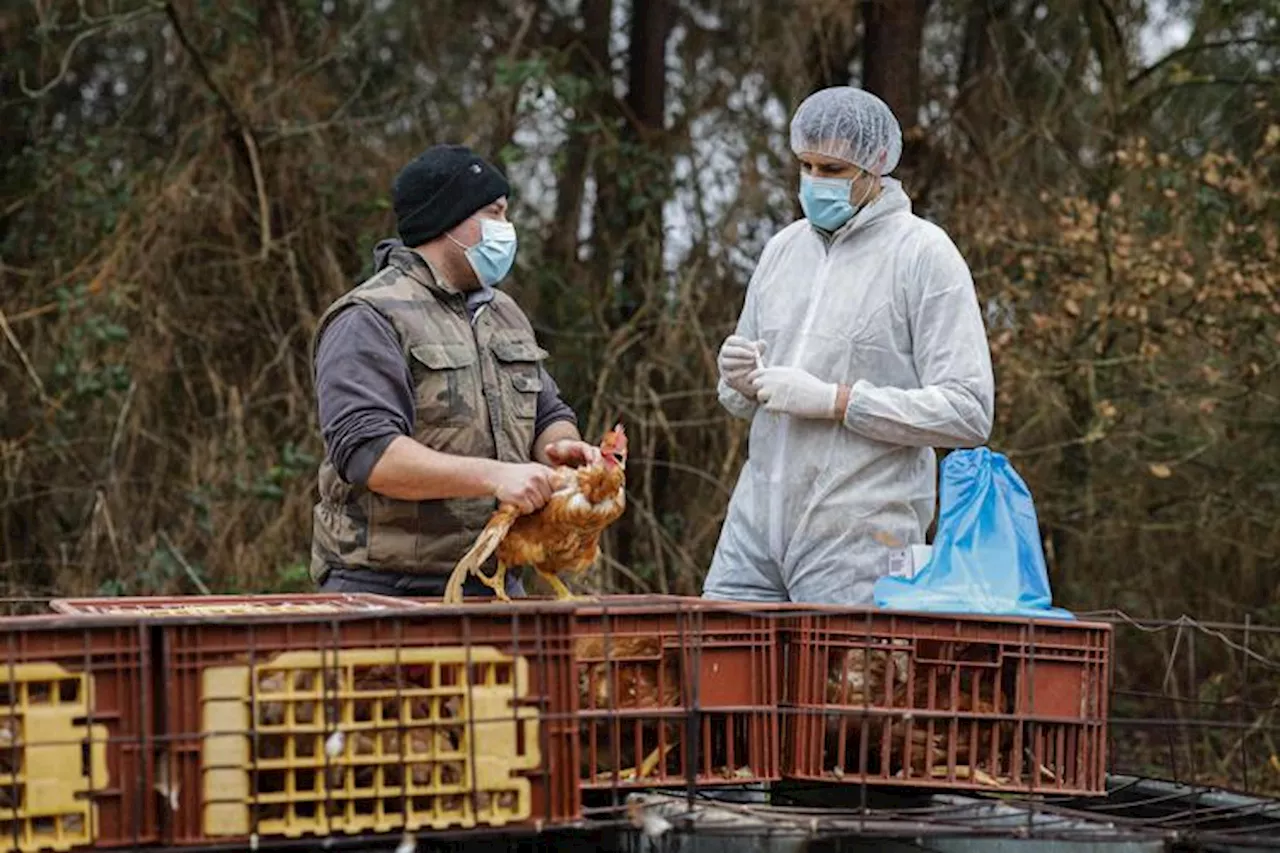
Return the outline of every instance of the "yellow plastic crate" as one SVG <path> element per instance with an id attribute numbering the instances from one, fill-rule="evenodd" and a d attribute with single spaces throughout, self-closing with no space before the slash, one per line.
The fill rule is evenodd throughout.
<path id="1" fill-rule="evenodd" d="M 540 767 L 538 710 L 512 704 L 529 694 L 528 663 L 489 646 L 285 652 L 261 664 L 209 668 L 202 673 L 202 745 L 203 827 L 208 836 L 297 836 L 507 824 L 527 820 L 532 814 L 531 781 L 516 774 Z"/>
<path id="2" fill-rule="evenodd" d="M 93 700 L 93 681 L 82 674 L 72 673 L 53 663 L 29 663 L 4 667 L 9 692 L 0 708 L 0 851 L 63 851 L 93 843 L 98 814 L 89 794 L 107 786 L 106 745 L 108 734 L 105 726 L 76 724 L 88 716 Z"/>

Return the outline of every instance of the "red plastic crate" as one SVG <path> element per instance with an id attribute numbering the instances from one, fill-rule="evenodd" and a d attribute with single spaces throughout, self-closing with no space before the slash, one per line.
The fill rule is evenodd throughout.
<path id="1" fill-rule="evenodd" d="M 0 618 L 0 812 L 0 851 L 66 850 L 79 848 L 135 846 L 158 840 L 151 739 L 153 698 L 150 677 L 150 649 L 146 631 L 120 622 L 77 626 L 75 620 L 54 616 Z"/>
<path id="2" fill-rule="evenodd" d="M 169 812 L 165 842 L 182 845 L 381 832 L 540 826 L 574 821 L 580 817 L 573 687 L 571 613 L 490 607 L 447 608 L 412 605 L 413 610 L 362 615 L 296 616 L 287 621 L 232 618 L 216 623 L 175 618 L 158 621 L 166 685 L 162 761 L 178 784 L 178 808 Z"/>
<path id="3" fill-rule="evenodd" d="M 222 595 L 159 597 L 118 597 L 54 599 L 49 605 L 55 611 L 71 614 L 104 614 L 154 617 L 231 616 L 269 616 L 275 618 L 294 615 L 384 611 L 417 609 L 418 605 L 404 599 L 365 593 L 327 594 Z"/>
<path id="4" fill-rule="evenodd" d="M 1105 793 L 1106 726 L 1111 654 L 1111 626 L 1100 623 L 953 616 L 829 608 L 809 608 L 783 617 L 785 737 L 784 777 L 801 780 L 1082 795 Z"/>
<path id="5" fill-rule="evenodd" d="M 776 618 L 764 608 L 669 596 L 608 596 L 578 606 L 575 626 L 582 786 L 587 790 L 687 785 L 691 778 L 700 786 L 731 785 L 780 779 Z"/>

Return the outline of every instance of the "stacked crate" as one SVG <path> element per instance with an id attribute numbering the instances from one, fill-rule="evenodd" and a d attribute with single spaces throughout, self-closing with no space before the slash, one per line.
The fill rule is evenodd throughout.
<path id="1" fill-rule="evenodd" d="M 532 830 L 581 821 L 583 795 L 659 787 L 712 787 L 795 780 L 1019 793 L 1102 794 L 1112 633 L 1106 624 L 807 607 L 733 604 L 667 596 L 611 596 L 584 602 L 471 603 L 458 607 L 363 594 L 57 601 L 58 616 L 6 618 L 0 692 L 0 852 L 134 846 L 253 846 L 279 840 L 425 831 Z"/>

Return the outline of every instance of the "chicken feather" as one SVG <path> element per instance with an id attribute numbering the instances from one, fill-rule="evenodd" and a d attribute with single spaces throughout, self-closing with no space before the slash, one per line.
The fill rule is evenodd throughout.
<path id="1" fill-rule="evenodd" d="M 558 486 L 546 504 L 533 514 L 521 515 L 515 505 L 501 504 L 471 547 L 454 568 L 443 598 L 444 603 L 461 603 L 463 582 L 470 573 L 489 586 L 500 600 L 510 600 L 505 590 L 505 572 L 509 567 L 530 566 L 552 587 L 559 599 L 576 598 L 559 575 L 576 576 L 593 566 L 599 557 L 599 535 L 625 511 L 625 467 L 627 452 L 626 436 L 620 424 L 605 435 L 600 445 L 602 461 L 576 468 L 561 465 L 556 471 Z M 496 551 L 498 568 L 490 577 L 481 568 Z"/>

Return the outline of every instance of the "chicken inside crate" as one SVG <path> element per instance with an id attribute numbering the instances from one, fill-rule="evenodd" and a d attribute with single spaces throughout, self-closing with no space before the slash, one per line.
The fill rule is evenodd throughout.
<path id="1" fill-rule="evenodd" d="M 790 711 L 791 753 L 787 775 L 803 779 L 1021 791 L 1095 793 L 1102 789 L 1106 681 L 1098 659 L 1070 650 L 1047 648 L 1031 653 L 1022 642 L 850 635 L 839 639 L 810 637 L 810 647 L 791 642 L 787 656 L 794 666 L 791 677 L 801 680 L 790 691 L 802 700 Z"/>
<path id="2" fill-rule="evenodd" d="M 763 707 L 765 698 L 749 695 L 761 691 L 755 671 L 763 678 L 772 658 L 763 652 L 752 659 L 749 641 L 737 636 L 691 633 L 681 638 L 679 630 L 607 630 L 579 635 L 575 648 L 579 683 L 581 780 L 584 789 L 683 786 L 692 776 L 699 785 L 729 785 L 777 778 L 770 770 L 776 751 L 776 709 Z M 724 697 L 724 691 L 746 695 Z"/>
<path id="3" fill-rule="evenodd" d="M 204 671 L 202 760 L 206 833 L 215 836 L 286 836 L 499 826 L 528 820 L 533 814 L 531 781 L 521 774 L 541 766 L 538 709 L 521 704 L 529 689 L 528 663 L 489 646 L 464 648 L 347 649 L 327 652 L 287 652 L 251 667 L 215 667 Z"/>

